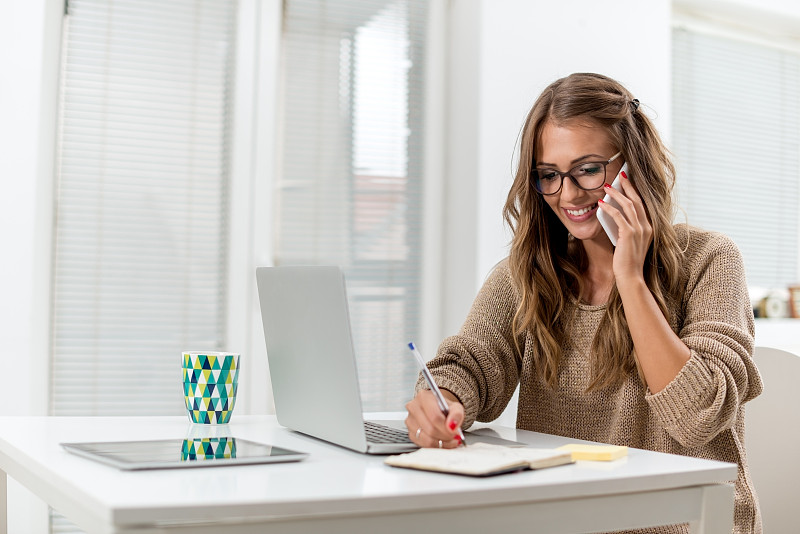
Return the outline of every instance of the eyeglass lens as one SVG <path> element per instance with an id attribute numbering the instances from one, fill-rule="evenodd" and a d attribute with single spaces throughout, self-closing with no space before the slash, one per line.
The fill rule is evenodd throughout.
<path id="1" fill-rule="evenodd" d="M 605 182 L 605 176 L 606 162 L 587 162 L 576 166 L 566 173 L 562 173 L 554 169 L 542 168 L 538 168 L 534 170 L 534 185 L 539 192 L 545 194 L 555 194 L 561 189 L 563 181 L 566 176 L 570 176 L 575 184 L 582 189 L 587 190 L 592 190 L 601 187 Z"/>

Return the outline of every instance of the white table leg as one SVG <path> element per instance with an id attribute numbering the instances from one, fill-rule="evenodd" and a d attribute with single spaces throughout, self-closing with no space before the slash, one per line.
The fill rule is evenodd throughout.
<path id="1" fill-rule="evenodd" d="M 733 495 L 734 489 L 732 485 L 722 484 L 705 487 L 703 491 L 701 514 L 701 519 L 690 522 L 690 532 L 693 534 L 730 534 L 733 527 Z"/>
<path id="2" fill-rule="evenodd" d="M 7 475 L 4 471 L 0 471 L 0 534 L 7 534 L 8 530 L 7 498 L 8 497 L 7 482 Z"/>

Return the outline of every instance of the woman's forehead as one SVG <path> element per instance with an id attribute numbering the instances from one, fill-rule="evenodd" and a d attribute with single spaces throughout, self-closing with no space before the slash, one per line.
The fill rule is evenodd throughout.
<path id="1" fill-rule="evenodd" d="M 573 120 L 561 122 L 546 121 L 542 126 L 537 139 L 537 145 L 535 149 L 536 159 L 551 163 L 568 158 L 574 158 L 589 154 L 603 155 L 614 146 L 607 129 L 595 122 L 588 120 Z"/>

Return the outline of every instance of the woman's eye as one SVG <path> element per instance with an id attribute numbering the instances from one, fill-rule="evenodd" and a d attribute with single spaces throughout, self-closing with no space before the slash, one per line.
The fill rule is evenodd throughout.
<path id="1" fill-rule="evenodd" d="M 580 166 L 576 168 L 573 174 L 578 175 L 592 176 L 601 173 L 603 170 L 603 166 L 599 164 L 589 163 Z"/>
<path id="2" fill-rule="evenodd" d="M 545 181 L 551 181 L 556 179 L 558 175 L 555 171 L 551 170 L 540 170 L 539 172 L 538 170 L 539 178 L 540 180 Z"/>

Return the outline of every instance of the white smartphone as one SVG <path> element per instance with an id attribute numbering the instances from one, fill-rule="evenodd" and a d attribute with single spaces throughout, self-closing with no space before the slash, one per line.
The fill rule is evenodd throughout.
<path id="1" fill-rule="evenodd" d="M 613 246 L 616 246 L 618 238 L 618 227 L 612 217 L 599 208 L 597 211 L 597 217 L 601 225 L 607 234 Z M 626 162 L 622 167 L 612 183 L 611 186 L 617 190 L 622 191 L 620 182 L 621 178 L 620 173 L 625 172 L 626 176 L 629 176 Z M 607 194 L 603 197 L 603 202 L 609 204 L 617 209 L 621 209 L 619 204 Z"/>

